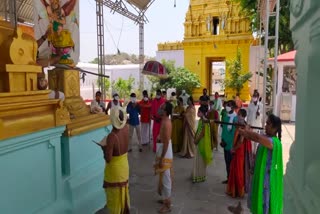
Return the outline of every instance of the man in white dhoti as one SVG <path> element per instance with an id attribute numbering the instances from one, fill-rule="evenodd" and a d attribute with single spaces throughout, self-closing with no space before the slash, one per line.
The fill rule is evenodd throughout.
<path id="1" fill-rule="evenodd" d="M 263 105 L 260 101 L 259 103 L 259 95 L 258 91 L 255 91 L 252 98 L 252 102 L 249 104 L 248 108 L 247 123 L 251 126 L 262 127 L 262 119 Z M 255 156 L 257 148 L 258 143 L 252 142 L 252 151 Z M 259 133 L 259 130 L 257 129 L 253 129 L 258 133 Z"/>
<path id="2" fill-rule="evenodd" d="M 173 156 L 171 140 L 172 125 L 169 117 L 172 113 L 172 109 L 173 107 L 171 103 L 167 101 L 159 107 L 158 113 L 161 117 L 161 126 L 159 135 L 157 139 L 156 161 L 154 165 L 155 173 L 159 175 L 158 192 L 161 197 L 162 195 L 162 200 L 158 201 L 163 204 L 163 205 L 159 211 L 159 213 L 167 213 L 171 211 L 171 201 L 172 179 L 172 170 Z"/>
<path id="3" fill-rule="evenodd" d="M 141 141 L 142 145 L 149 145 L 151 141 L 151 135 L 150 131 L 151 121 L 151 102 L 149 99 L 148 94 L 146 90 L 144 90 L 143 93 L 143 99 L 139 102 L 140 112 L 141 131 Z"/>

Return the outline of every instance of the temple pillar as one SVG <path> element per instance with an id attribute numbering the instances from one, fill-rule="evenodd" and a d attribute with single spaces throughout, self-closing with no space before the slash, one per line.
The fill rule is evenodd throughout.
<path id="1" fill-rule="evenodd" d="M 284 213 L 297 214 L 303 213 L 308 214 L 318 213 L 320 208 L 320 184 L 319 180 L 320 172 L 320 159 L 319 152 L 320 148 L 318 132 L 318 123 L 320 120 L 320 116 L 318 112 L 319 101 L 318 96 L 320 74 L 319 70 L 320 64 L 319 58 L 320 54 L 320 2 L 317 0 L 291 0 L 291 28 L 293 35 L 294 44 L 297 51 L 296 59 L 297 75 L 297 106 L 295 143 L 293 143 L 290 152 L 290 156 L 284 180 Z"/>

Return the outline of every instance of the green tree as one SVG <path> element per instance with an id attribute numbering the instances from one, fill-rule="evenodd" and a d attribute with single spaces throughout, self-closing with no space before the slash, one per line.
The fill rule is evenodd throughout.
<path id="1" fill-rule="evenodd" d="M 133 89 L 133 83 L 134 85 L 135 78 L 130 75 L 128 79 L 126 80 L 122 79 L 121 77 L 116 80 L 118 81 L 113 81 L 112 84 L 112 88 L 119 94 L 120 98 L 124 98 L 129 97 L 129 96 Z"/>
<path id="2" fill-rule="evenodd" d="M 201 86 L 199 76 L 187 69 L 183 67 L 180 67 L 176 68 L 174 64 L 175 64 L 175 61 L 169 60 L 170 61 L 162 60 L 162 64 L 165 66 L 168 73 L 168 78 L 164 79 L 160 79 L 152 76 L 148 77 L 151 83 L 152 89 L 151 91 L 153 92 L 157 89 L 162 88 L 166 89 L 171 88 L 175 88 L 178 90 L 182 90 L 182 89 L 186 90 L 187 93 L 191 94 L 194 89 Z"/>
<path id="3" fill-rule="evenodd" d="M 110 80 L 108 79 L 110 78 L 102 78 L 102 80 L 99 78 L 98 77 L 97 84 L 100 89 L 101 87 L 103 82 L 104 86 L 104 93 L 103 91 L 101 92 L 106 94 L 106 96 L 109 96 L 109 92 L 111 84 Z"/>
<path id="4" fill-rule="evenodd" d="M 294 49 L 292 38 L 292 34 L 290 30 L 290 12 L 289 8 L 290 0 L 280 0 L 279 27 L 279 53 L 284 53 L 290 51 Z M 258 32 L 259 30 L 260 15 L 258 9 L 257 10 L 258 4 L 258 0 L 232 0 L 239 3 L 243 14 L 248 17 L 251 21 L 251 28 L 253 32 Z M 275 17 L 270 17 L 269 30 L 269 35 L 275 35 L 275 29 L 276 21 Z M 274 54 L 274 40 L 269 40 L 269 49 L 272 57 Z"/>
<path id="5" fill-rule="evenodd" d="M 185 89 L 188 94 L 192 94 L 193 90 L 201 86 L 199 77 L 198 75 L 183 67 L 178 67 L 172 74 L 171 83 L 171 87 L 180 90 Z"/>
<path id="6" fill-rule="evenodd" d="M 240 96 L 240 93 L 245 83 L 249 81 L 253 74 L 247 71 L 243 71 L 243 68 L 241 60 L 241 53 L 239 49 L 238 48 L 236 58 L 231 60 L 229 60 L 226 62 L 227 68 L 228 73 L 229 71 L 229 75 L 226 75 L 226 77 L 224 81 L 224 84 L 225 88 L 230 88 L 237 92 Z"/>

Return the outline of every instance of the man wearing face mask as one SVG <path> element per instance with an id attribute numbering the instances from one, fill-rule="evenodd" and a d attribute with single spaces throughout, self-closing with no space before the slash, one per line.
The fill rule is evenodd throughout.
<path id="1" fill-rule="evenodd" d="M 121 104 L 120 99 L 118 93 L 114 93 L 113 96 L 113 100 L 108 103 L 107 107 L 105 112 L 106 112 L 107 115 L 108 113 L 108 111 L 113 108 L 116 107 L 120 107 L 118 106 L 122 107 L 122 102 Z"/>
<path id="2" fill-rule="evenodd" d="M 205 87 L 203 90 L 203 94 L 204 95 L 200 96 L 199 100 L 200 102 L 200 108 L 201 106 L 206 110 L 206 114 L 209 108 L 209 103 L 210 99 L 208 95 L 207 94 L 207 90 Z"/>
<path id="3" fill-rule="evenodd" d="M 220 115 L 222 108 L 222 102 L 220 98 L 219 97 L 219 93 L 217 92 L 215 92 L 214 99 L 214 108 Z"/>
<path id="4" fill-rule="evenodd" d="M 220 144 L 224 149 L 224 155 L 226 167 L 227 175 L 227 180 L 226 180 L 221 183 L 226 184 L 228 183 L 230 168 L 230 167 L 232 156 L 232 155 L 231 151 L 234 139 L 235 130 L 235 126 L 231 125 L 223 125 L 222 129 L 221 144 Z M 224 117 L 222 122 L 233 123 L 237 122 L 237 115 L 234 110 L 236 105 L 234 100 L 229 100 L 226 105 L 226 112 L 228 114 Z"/>
<path id="5" fill-rule="evenodd" d="M 161 96 L 162 94 L 160 89 L 159 88 L 156 92 L 156 96 L 154 100 L 152 101 L 151 112 L 151 118 L 153 121 L 153 130 L 152 128 L 153 136 L 153 151 L 156 152 L 156 140 L 159 134 L 161 123 L 161 117 L 158 113 L 158 111 L 160 107 L 165 101 Z"/>
<path id="6" fill-rule="evenodd" d="M 138 140 L 139 152 L 142 152 L 141 141 L 141 131 L 140 124 L 139 120 L 140 108 L 137 102 L 136 101 L 136 95 L 135 93 L 131 93 L 130 97 L 130 101 L 128 105 L 127 106 L 127 110 L 126 110 L 129 115 L 129 121 L 128 119 L 129 127 L 129 141 L 130 139 L 129 150 L 127 151 L 131 152 L 132 151 L 133 141 L 133 132 L 136 131 L 136 133 Z"/>
<path id="7" fill-rule="evenodd" d="M 143 99 L 139 102 L 140 112 L 141 118 L 140 116 L 141 128 L 141 141 L 142 145 L 146 145 L 150 144 L 151 136 L 150 138 L 151 114 L 151 102 L 149 99 L 148 94 L 146 90 L 144 90 L 143 93 Z"/>
<path id="8" fill-rule="evenodd" d="M 188 104 L 187 103 L 189 97 L 190 97 L 186 92 L 185 90 L 182 90 L 182 92 L 180 96 L 178 97 L 181 97 L 183 100 L 183 105 L 185 108 Z"/>
<path id="9" fill-rule="evenodd" d="M 173 106 L 174 109 L 177 105 L 177 102 L 176 93 L 174 92 L 171 93 L 170 101 Z"/>
<path id="10" fill-rule="evenodd" d="M 262 127 L 262 118 L 263 106 L 261 102 L 259 102 L 259 95 L 258 91 L 255 91 L 252 97 L 252 101 L 249 105 L 248 108 L 248 112 L 247 121 L 250 126 Z M 253 142 L 252 143 L 252 148 L 253 154 L 256 154 L 257 145 L 258 145 L 257 143 Z M 254 130 L 258 133 L 259 131 L 258 129 Z"/>

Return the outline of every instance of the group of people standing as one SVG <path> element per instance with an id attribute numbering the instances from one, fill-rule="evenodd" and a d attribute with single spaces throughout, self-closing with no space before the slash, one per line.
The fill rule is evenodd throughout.
<path id="1" fill-rule="evenodd" d="M 282 147 L 281 142 L 281 122 L 280 118 L 272 114 L 268 115 L 264 129 L 265 133 L 259 133 L 262 125 L 262 110 L 263 106 L 259 99 L 259 93 L 255 91 L 247 110 L 241 108 L 237 110 L 237 105 L 234 99 L 225 102 L 225 107 L 222 113 L 222 120 L 224 123 L 222 126 L 221 145 L 224 149 L 224 153 L 227 175 L 227 180 L 223 181 L 226 185 L 226 193 L 232 197 L 242 197 L 248 192 L 248 206 L 253 214 L 282 213 L 283 179 Z"/>
<path id="2" fill-rule="evenodd" d="M 103 149 L 106 162 L 104 185 L 107 196 L 107 206 L 110 213 L 129 213 L 128 175 L 128 167 L 127 152 L 132 151 L 132 136 L 134 131 L 137 132 L 139 151 L 142 152 L 142 145 L 151 145 L 151 120 L 153 121 L 152 134 L 152 148 L 156 155 L 154 166 L 155 174 L 159 175 L 158 192 L 163 198 L 157 202 L 163 204 L 158 213 L 166 213 L 171 211 L 172 170 L 173 166 L 173 153 L 177 153 L 181 157 L 195 159 L 191 173 L 191 180 L 195 183 L 206 181 L 206 169 L 213 159 L 213 150 L 218 148 L 218 141 L 223 148 L 227 173 L 226 188 L 226 193 L 233 197 L 242 197 L 248 192 L 248 205 L 252 213 L 257 214 L 264 213 L 282 213 L 283 175 L 281 137 L 281 120 L 273 115 L 269 115 L 265 127 L 265 133 L 261 134 L 255 129 L 249 128 L 255 126 L 261 127 L 262 111 L 263 106 L 259 100 L 259 93 L 255 91 L 247 110 L 238 106 L 235 100 L 222 102 L 217 92 L 212 100 L 207 94 L 207 90 L 203 89 L 203 94 L 199 99 L 200 106 L 197 111 L 198 123 L 196 121 L 196 109 L 192 97 L 183 91 L 177 99 L 174 92 L 169 100 L 165 98 L 161 90 L 157 90 L 155 98 L 150 101 L 147 91 L 143 91 L 143 99 L 137 102 L 135 93 L 130 94 L 130 101 L 125 109 L 121 107 L 120 101 L 115 97 L 110 106 L 105 109 L 106 113 L 111 109 L 110 116 L 113 127 L 112 131 L 107 138 L 107 144 Z M 218 137 L 221 128 L 221 139 Z M 116 191 L 115 188 L 121 189 Z"/>

